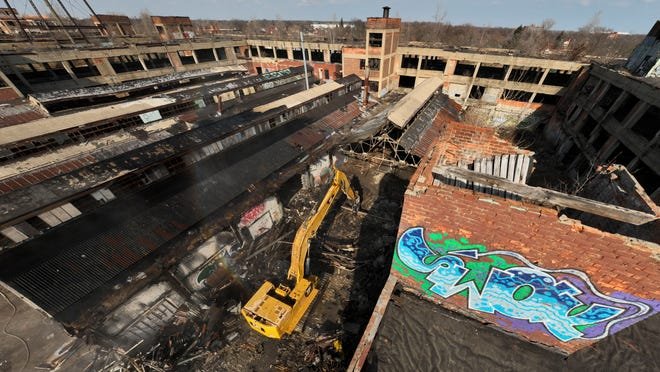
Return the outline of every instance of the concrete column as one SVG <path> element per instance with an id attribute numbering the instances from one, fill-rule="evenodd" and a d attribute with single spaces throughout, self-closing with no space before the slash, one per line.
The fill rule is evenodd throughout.
<path id="1" fill-rule="evenodd" d="M 512 71 L 513 67 L 513 65 L 509 65 L 507 70 L 505 74 L 505 76 L 503 80 L 505 82 L 507 82 Z"/>
<path id="2" fill-rule="evenodd" d="M 260 49 L 261 49 L 260 46 L 257 45 L 256 47 L 257 53 L 258 58 L 261 58 Z"/>
<path id="3" fill-rule="evenodd" d="M 329 63 L 330 63 L 330 56 L 331 54 L 329 49 L 324 49 L 323 52 L 323 58 L 324 62 Z"/>
<path id="4" fill-rule="evenodd" d="M 444 72 L 443 72 L 445 76 L 450 76 L 454 74 L 456 66 L 457 66 L 457 61 L 455 60 L 450 60 L 448 59 L 446 64 Z"/>
<path id="5" fill-rule="evenodd" d="M 219 61 L 219 58 L 215 47 L 213 47 L 211 48 L 214 56 L 214 58 L 216 62 Z"/>
<path id="6" fill-rule="evenodd" d="M 422 63 L 423 56 L 419 55 L 418 56 L 418 62 L 416 70 L 416 74 L 414 75 L 418 76 L 420 72 Z"/>
<path id="7" fill-rule="evenodd" d="M 103 57 L 99 58 L 93 58 L 92 60 L 101 75 L 106 77 L 111 76 L 115 76 L 117 75 L 109 61 L 107 57 Z"/>
<path id="8" fill-rule="evenodd" d="M 69 62 L 70 61 L 63 61 L 61 62 L 64 68 L 72 79 L 77 82 L 78 80 L 78 78 L 72 68 Z"/>
<path id="9" fill-rule="evenodd" d="M 278 59 L 277 54 L 276 47 L 272 47 L 273 57 L 276 61 Z"/>
<path id="10" fill-rule="evenodd" d="M 294 47 L 290 46 L 288 47 L 287 48 L 287 58 L 288 60 L 292 60 L 294 59 L 293 52 L 293 48 Z"/>
<path id="11" fill-rule="evenodd" d="M 546 78 L 549 73 L 550 69 L 548 68 L 546 68 L 543 73 L 541 78 L 538 84 L 537 84 L 538 86 L 542 85 Z"/>
<path id="12" fill-rule="evenodd" d="M 149 70 L 145 62 L 143 55 L 139 54 L 137 55 L 138 59 L 141 64 L 143 69 L 146 71 L 148 71 Z"/>
<path id="13" fill-rule="evenodd" d="M 179 71 L 182 70 L 183 65 L 180 58 L 176 52 L 167 52 L 168 57 L 175 71 Z"/>
<path id="14" fill-rule="evenodd" d="M 196 54 L 196 52 L 193 48 L 192 53 L 192 54 L 195 64 L 199 64 L 199 62 L 198 58 Z"/>

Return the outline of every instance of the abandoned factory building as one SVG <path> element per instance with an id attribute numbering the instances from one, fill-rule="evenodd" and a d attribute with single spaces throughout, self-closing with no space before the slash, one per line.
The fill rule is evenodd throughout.
<path id="1" fill-rule="evenodd" d="M 150 16 L 137 21 L 122 15 L 96 14 L 90 6 L 90 19 L 20 14 L 15 8 L 0 9 L 0 296 L 0 371 L 45 369 L 154 371 L 171 370 L 427 370 L 522 369 L 658 370 L 660 293 L 660 20 L 626 60 L 617 64 L 534 57 L 494 50 L 433 46 L 401 42 L 402 20 L 388 14 L 367 18 L 362 41 L 326 42 L 300 34 L 301 39 L 227 35 L 182 16 Z M 247 301 L 264 281 L 284 281 L 299 254 L 298 233 L 313 225 L 317 221 L 304 274 L 312 273 L 319 293 L 294 331 L 277 341 L 260 335 L 241 316 Z M 342 197 L 316 221 L 325 194 L 343 172 L 351 182 L 341 190 L 360 195 L 353 207 Z"/>

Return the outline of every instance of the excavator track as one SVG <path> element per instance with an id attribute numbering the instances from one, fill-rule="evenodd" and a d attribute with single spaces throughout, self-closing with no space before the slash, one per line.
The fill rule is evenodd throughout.
<path id="1" fill-rule="evenodd" d="M 305 328 L 309 319 L 309 315 L 312 314 L 317 305 L 325 292 L 329 282 L 331 274 L 324 272 L 321 276 L 317 278 L 317 283 L 316 287 L 319 291 L 316 297 L 303 316 L 302 320 L 297 324 L 294 331 L 302 333 Z"/>

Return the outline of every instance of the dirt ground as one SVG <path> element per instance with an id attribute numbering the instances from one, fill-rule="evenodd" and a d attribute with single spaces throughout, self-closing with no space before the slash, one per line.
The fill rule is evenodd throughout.
<path id="1" fill-rule="evenodd" d="M 163 330 L 157 343 L 140 348 L 137 353 L 120 350 L 105 350 L 96 356 L 91 370 L 129 371 L 337 371 L 347 367 L 388 276 L 405 190 L 412 171 L 389 168 L 349 157 L 340 168 L 348 175 L 361 200 L 360 208 L 356 213 L 344 195 L 340 196 L 326 217 L 311 245 L 309 274 L 319 277 L 319 295 L 296 331 L 280 340 L 269 339 L 252 330 L 240 314 L 240 308 L 267 279 L 278 284 L 286 278 L 291 256 L 291 243 L 296 231 L 306 217 L 311 215 L 327 190 L 328 185 L 312 190 L 302 190 L 299 176 L 292 177 L 276 194 L 284 207 L 284 220 L 256 241 L 242 246 L 235 254 L 228 256 L 207 280 L 209 287 L 197 300 L 179 308 L 171 324 Z"/>
<path id="2" fill-rule="evenodd" d="M 235 318 L 232 340 L 198 361 L 181 366 L 205 371 L 264 371 L 269 370 L 296 371 L 300 370 L 325 371 L 344 369 L 348 364 L 388 274 L 407 180 L 405 174 L 400 178 L 384 168 L 379 170 L 372 164 L 352 159 L 342 166 L 361 196 L 360 212 L 352 213 L 350 202 L 343 196 L 339 199 L 321 227 L 312 245 L 310 271 L 321 278 L 321 290 L 319 296 L 304 320 L 301 332 L 297 332 L 281 340 L 271 340 L 251 330 L 237 313 L 225 316 L 224 323 Z M 290 260 L 290 242 L 296 229 L 322 198 L 325 190 L 299 190 L 299 185 L 292 181 L 279 195 L 285 206 L 285 218 L 289 221 L 250 250 L 255 252 L 278 238 L 287 242 L 275 244 L 240 265 L 245 265 L 249 274 L 241 281 L 243 288 L 237 299 L 244 301 L 267 279 L 278 281 L 285 278 Z"/>

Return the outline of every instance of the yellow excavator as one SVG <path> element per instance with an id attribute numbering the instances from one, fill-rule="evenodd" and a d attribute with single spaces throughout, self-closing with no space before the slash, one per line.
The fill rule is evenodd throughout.
<path id="1" fill-rule="evenodd" d="M 265 336 L 272 338 L 279 339 L 293 331 L 310 307 L 318 293 L 317 283 L 318 278 L 312 275 L 306 276 L 305 268 L 311 240 L 316 235 L 317 231 L 341 190 L 354 203 L 354 208 L 360 204 L 357 193 L 351 188 L 350 183 L 345 173 L 333 167 L 335 174 L 331 185 L 314 215 L 305 220 L 297 231 L 292 245 L 291 262 L 288 272 L 287 279 L 294 287 L 283 284 L 276 285 L 267 280 L 244 306 L 241 311 L 251 328 Z"/>

